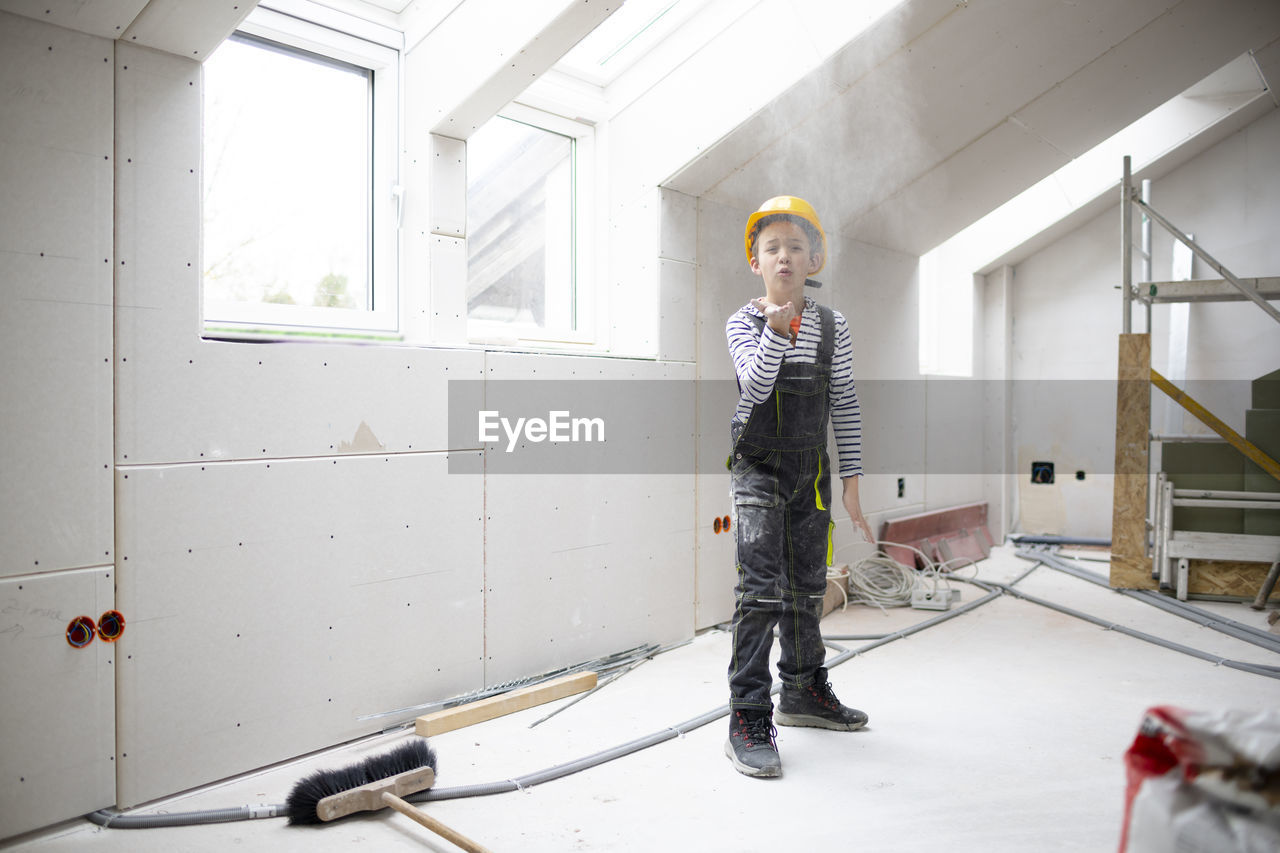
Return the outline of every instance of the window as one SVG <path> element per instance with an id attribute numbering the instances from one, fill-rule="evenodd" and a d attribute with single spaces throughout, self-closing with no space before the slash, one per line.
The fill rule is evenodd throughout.
<path id="1" fill-rule="evenodd" d="M 581 177 L 589 167 L 590 127 L 514 105 L 478 129 L 467 141 L 467 243 L 468 275 L 466 299 L 469 337 L 476 340 L 517 338 L 568 343 L 589 343 L 593 324 L 590 320 L 586 267 L 588 207 Z"/>
<path id="2" fill-rule="evenodd" d="M 203 305 L 207 335 L 348 334 L 394 335 L 400 326 L 396 290 L 398 194 L 396 183 L 398 53 L 393 49 L 259 8 L 204 64 L 204 164 Z"/>

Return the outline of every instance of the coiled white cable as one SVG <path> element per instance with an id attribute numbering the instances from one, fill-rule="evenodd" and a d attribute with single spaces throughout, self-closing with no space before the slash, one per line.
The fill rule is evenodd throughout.
<path id="1" fill-rule="evenodd" d="M 848 568 L 849 594 L 846 599 L 875 605 L 883 611 L 887 608 L 911 605 L 913 590 L 922 585 L 931 585 L 931 592 L 936 593 L 944 586 L 950 589 L 950 583 L 945 576 L 954 563 L 973 564 L 971 560 L 960 558 L 942 563 L 936 563 L 920 549 L 899 543 L 876 541 L 876 547 L 891 546 L 909 549 L 919 556 L 925 567 L 920 570 L 899 563 L 881 549 L 859 560 Z M 856 546 L 865 543 L 849 543 Z M 830 570 L 827 578 L 833 578 Z"/>

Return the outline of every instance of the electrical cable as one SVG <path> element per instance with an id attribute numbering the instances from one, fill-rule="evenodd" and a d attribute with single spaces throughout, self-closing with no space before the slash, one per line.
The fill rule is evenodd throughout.
<path id="1" fill-rule="evenodd" d="M 943 584 L 949 589 L 950 585 L 943 576 L 949 564 L 936 564 L 927 554 L 915 547 L 891 542 L 877 541 L 870 544 L 906 548 L 914 552 L 923 564 L 923 569 L 905 566 L 894 559 L 885 550 L 879 550 L 849 566 L 848 583 L 852 600 L 874 605 L 883 612 L 886 608 L 908 606 L 912 603 L 913 593 L 928 584 L 932 596 L 936 598 Z M 850 543 L 837 551 L 850 547 L 865 543 Z"/>

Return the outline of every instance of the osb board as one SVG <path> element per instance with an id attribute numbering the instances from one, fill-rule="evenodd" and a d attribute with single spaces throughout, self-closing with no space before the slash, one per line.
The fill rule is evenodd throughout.
<path id="1" fill-rule="evenodd" d="M 1189 564 L 1188 595 L 1214 595 L 1240 597 L 1252 600 L 1257 594 L 1269 570 L 1269 564 L 1252 562 L 1202 560 L 1192 559 Z M 1280 601 L 1280 583 L 1269 596 L 1268 601 Z"/>
<path id="2" fill-rule="evenodd" d="M 1150 336 L 1146 334 L 1119 335 L 1115 464 L 1110 585 L 1119 588 L 1156 588 L 1156 582 L 1151 576 L 1151 562 L 1146 555 L 1146 519 L 1148 472 L 1148 435 L 1150 419 Z"/>

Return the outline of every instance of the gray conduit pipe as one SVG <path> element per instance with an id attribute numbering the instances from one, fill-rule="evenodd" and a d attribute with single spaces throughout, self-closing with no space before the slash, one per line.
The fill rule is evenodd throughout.
<path id="1" fill-rule="evenodd" d="M 684 722 L 612 748 L 569 762 L 512 779 L 447 788 L 435 788 L 404 798 L 411 802 L 424 802 L 474 797 L 513 792 L 558 779 L 608 762 L 678 737 L 727 716 L 731 709 L 727 704 Z M 85 816 L 99 826 L 121 829 L 157 828 L 280 817 L 284 815 L 284 804 L 276 804 L 180 813 L 126 815 L 106 808 Z M 1000 590 L 993 590 L 983 597 L 897 632 L 877 636 L 873 642 L 855 649 L 843 649 L 825 664 L 828 668 L 837 666 L 853 657 L 938 624 L 987 603 L 1001 595 Z M 823 637 L 835 649 L 842 649 L 829 642 L 840 636 Z"/>
<path id="2" fill-rule="evenodd" d="M 957 580 L 981 586 L 988 584 L 1016 597 L 1095 624 L 1106 629 L 1111 630 L 1204 660 L 1220 665 L 1258 675 L 1280 679 L 1280 667 L 1253 664 L 1226 659 L 1216 655 L 1162 638 L 1061 605 L 1015 590 L 1009 585 L 988 581 L 981 582 L 971 579 L 956 577 Z"/>
<path id="3" fill-rule="evenodd" d="M 1048 554 L 1018 554 L 1036 563 L 1010 585 L 955 576 L 953 578 L 987 590 L 987 595 L 898 632 L 886 635 L 864 646 L 842 652 L 826 663 L 828 667 L 834 667 L 857 655 L 931 627 L 991 601 L 1005 593 L 1112 630 L 1211 662 L 1259 675 L 1280 679 L 1280 669 L 1232 661 L 1123 626 L 1014 590 L 1013 586 L 1041 564 L 1049 565 L 1044 559 Z M 583 758 L 513 779 L 449 788 L 432 789 L 406 798 L 414 803 L 507 793 L 558 779 L 602 764 L 680 736 L 722 718 L 729 713 L 729 705 L 724 705 L 685 722 Z M 101 810 L 86 816 L 91 821 L 103 827 L 130 829 L 166 827 L 278 817 L 284 815 L 282 804 L 169 814 L 124 815 L 112 810 Z M 842 639 L 838 634 L 823 640 Z"/>
<path id="4" fill-rule="evenodd" d="M 726 716 L 731 712 L 727 704 L 685 722 L 602 752 L 571 762 L 514 779 L 499 782 L 450 788 L 434 788 L 405 798 L 411 802 L 425 802 L 485 795 L 519 790 L 558 779 L 683 735 Z M 989 602 L 1002 594 L 1000 590 L 993 590 L 983 597 L 897 632 L 886 635 L 856 649 L 845 649 L 825 663 L 828 668 L 837 666 L 860 654 L 941 623 Z M 836 649 L 842 648 L 829 641 L 838 637 L 824 635 L 823 640 Z"/>
<path id="5" fill-rule="evenodd" d="M 1164 596 L 1150 590 L 1114 589 L 1118 593 L 1131 597 L 1168 612 L 1219 632 L 1280 654 L 1280 637 L 1245 624 L 1219 616 L 1191 604 Z M 1108 581 L 1096 573 L 1072 565 L 1053 553 L 1038 551 L 1017 550 L 1016 555 L 1024 559 L 1034 560 L 1051 568 L 1112 590 Z"/>
<path id="6" fill-rule="evenodd" d="M 1111 539 L 1095 538 L 1079 538 L 1051 535 L 1040 535 L 1010 534 L 1007 539 L 1018 545 L 1027 544 L 1052 545 L 1070 545 L 1100 547 L 1110 547 L 1112 543 Z"/>

